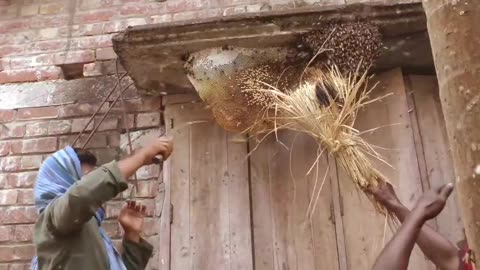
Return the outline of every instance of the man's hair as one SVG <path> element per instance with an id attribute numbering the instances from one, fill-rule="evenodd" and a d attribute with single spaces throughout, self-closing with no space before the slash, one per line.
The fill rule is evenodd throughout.
<path id="1" fill-rule="evenodd" d="M 90 151 L 81 149 L 79 148 L 74 148 L 74 150 L 77 155 L 79 159 L 81 164 L 86 164 L 94 166 L 98 165 L 97 164 L 97 159 L 94 154 L 93 155 Z"/>

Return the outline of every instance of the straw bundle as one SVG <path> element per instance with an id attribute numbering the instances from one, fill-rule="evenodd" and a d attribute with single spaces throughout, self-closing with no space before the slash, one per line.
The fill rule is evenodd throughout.
<path id="1" fill-rule="evenodd" d="M 265 83 L 261 88 L 249 90 L 253 92 L 258 92 L 269 96 L 271 102 L 264 108 L 263 119 L 274 123 L 274 128 L 269 130 L 263 130 L 262 133 L 268 135 L 275 132 L 279 129 L 288 129 L 307 133 L 314 138 L 321 147 L 336 157 L 359 188 L 363 190 L 386 180 L 372 165 L 368 156 L 372 156 L 381 160 L 380 155 L 365 141 L 360 136 L 360 132 L 353 127 L 358 111 L 367 105 L 381 98 L 369 99 L 369 94 L 375 87 L 367 88 L 367 73 L 351 73 L 344 75 L 337 66 L 334 65 L 326 71 L 316 68 L 309 70 L 309 78 L 298 87 L 289 93 L 284 93 L 273 86 Z"/>

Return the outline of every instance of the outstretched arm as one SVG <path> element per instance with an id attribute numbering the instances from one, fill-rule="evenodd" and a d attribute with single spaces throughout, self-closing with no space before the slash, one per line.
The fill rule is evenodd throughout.
<path id="1" fill-rule="evenodd" d="M 382 251 L 375 264 L 372 270 L 383 270 L 387 269 L 392 270 L 407 270 L 410 256 L 421 229 L 425 221 L 422 215 L 419 211 L 413 211 L 406 219 L 398 231 Z"/>
<path id="2" fill-rule="evenodd" d="M 55 200 L 45 210 L 45 218 L 49 229 L 56 233 L 63 235 L 79 230 L 82 226 L 94 216 L 99 207 L 107 201 L 113 198 L 119 193 L 129 188 L 125 180 L 141 167 L 152 163 L 152 159 L 157 155 L 163 155 L 165 160 L 169 156 L 172 150 L 172 144 L 168 141 L 159 139 L 147 147 L 142 149 L 133 155 L 118 162 L 114 161 L 93 171 L 74 184 L 66 193 Z"/>
<path id="3" fill-rule="evenodd" d="M 407 270 L 410 256 L 416 240 L 419 235 L 423 225 L 426 221 L 435 217 L 442 211 L 445 206 L 446 201 L 453 189 L 452 183 L 428 192 L 422 195 L 413 211 L 409 214 L 402 225 L 399 230 L 392 239 L 382 251 L 379 257 L 378 257 L 372 270 L 383 270 L 387 269 L 392 270 Z"/>
<path id="4" fill-rule="evenodd" d="M 429 258 L 440 270 L 458 270 L 461 262 L 459 257 L 457 248 L 449 241 L 426 224 L 423 224 L 416 240 L 416 242 L 427 258 Z M 385 206 L 389 212 L 395 215 L 401 223 L 405 223 L 407 218 L 412 213 L 400 201 L 394 191 L 393 187 L 389 183 L 384 183 L 371 191 L 377 200 Z"/>

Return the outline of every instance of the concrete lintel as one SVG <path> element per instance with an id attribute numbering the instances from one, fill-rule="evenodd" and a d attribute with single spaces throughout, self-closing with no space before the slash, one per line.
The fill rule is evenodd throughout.
<path id="1" fill-rule="evenodd" d="M 139 90 L 143 93 L 154 95 L 162 93 L 174 94 L 191 92 L 193 88 L 184 73 L 183 64 L 189 53 L 212 47 L 220 47 L 228 45 L 251 48 L 280 47 L 293 47 L 301 34 L 321 27 L 325 22 L 367 20 L 378 25 L 384 38 L 385 50 L 377 68 L 382 69 L 403 66 L 418 68 L 428 68 L 433 66 L 426 30 L 425 17 L 421 3 L 398 4 L 394 1 L 375 1 L 367 4 L 335 5 L 285 11 L 276 11 L 253 14 L 245 14 L 236 16 L 132 27 L 113 37 L 114 49 Z"/>

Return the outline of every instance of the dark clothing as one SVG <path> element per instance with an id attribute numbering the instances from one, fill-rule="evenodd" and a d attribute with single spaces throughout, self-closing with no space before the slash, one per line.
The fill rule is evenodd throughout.
<path id="1" fill-rule="evenodd" d="M 85 270 L 109 270 L 109 263 L 104 241 L 101 235 L 95 213 L 100 206 L 128 188 L 127 183 L 120 172 L 117 163 L 113 161 L 93 171 L 78 181 L 63 195 L 51 202 L 39 216 L 35 226 L 34 241 L 36 248 L 40 270 L 50 269 Z M 123 240 L 123 249 L 122 258 L 127 270 L 140 270 L 145 268 L 152 254 L 153 248 L 150 244 L 143 240 L 139 243 Z"/>

